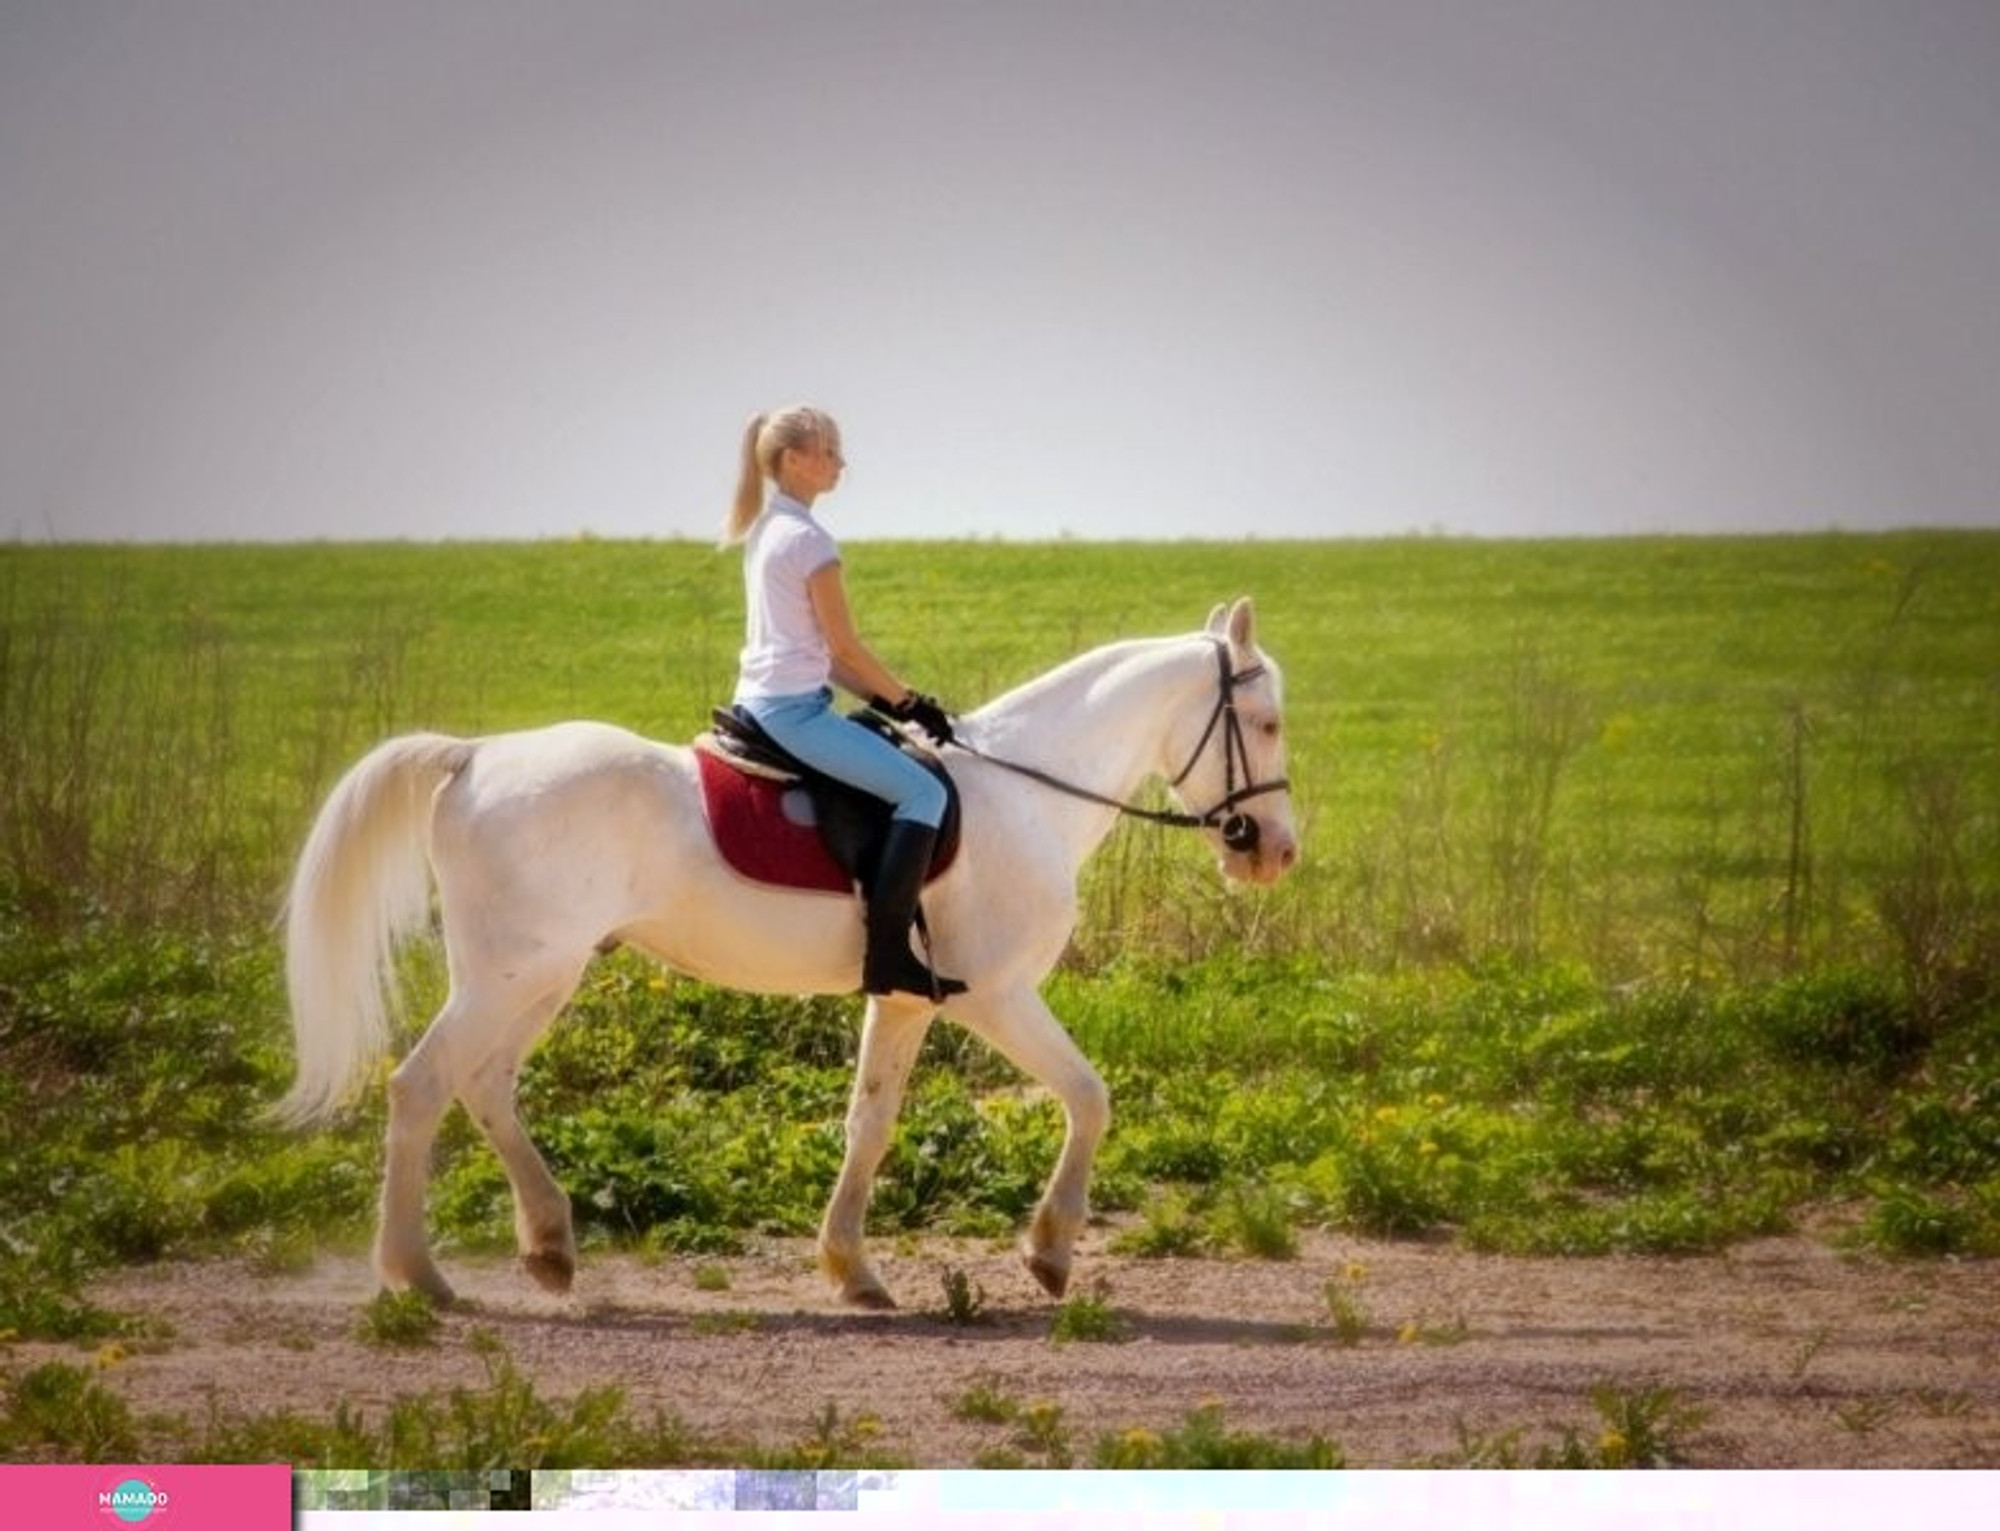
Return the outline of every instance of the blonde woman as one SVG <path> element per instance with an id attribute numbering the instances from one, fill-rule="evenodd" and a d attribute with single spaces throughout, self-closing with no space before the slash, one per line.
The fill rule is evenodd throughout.
<path id="1" fill-rule="evenodd" d="M 929 772 L 878 735 L 841 715 L 832 705 L 835 683 L 947 744 L 953 734 L 940 703 L 907 687 L 861 640 L 850 611 L 837 542 L 813 514 L 816 500 L 836 488 L 845 465 L 837 423 L 821 410 L 803 405 L 753 417 L 744 435 L 739 486 L 724 535 L 725 545 L 743 543 L 748 626 L 734 699 L 775 741 L 801 761 L 892 805 L 889 835 L 868 898 L 863 990 L 873 995 L 904 991 L 939 1000 L 964 991 L 964 983 L 935 974 L 912 951 L 908 937 L 946 806 L 946 792 Z"/>

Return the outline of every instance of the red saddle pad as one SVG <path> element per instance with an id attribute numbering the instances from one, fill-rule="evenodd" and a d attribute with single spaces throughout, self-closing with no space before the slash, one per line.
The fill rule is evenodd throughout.
<path id="1" fill-rule="evenodd" d="M 790 889 L 851 894 L 856 886 L 828 852 L 813 817 L 809 796 L 794 784 L 744 772 L 704 750 L 696 750 L 705 811 L 718 852 L 732 869 L 750 880 Z M 931 867 L 928 880 L 936 880 L 956 858 L 957 839 L 949 838 Z"/>
<path id="2" fill-rule="evenodd" d="M 745 773 L 701 750 L 697 752 L 705 811 L 717 849 L 731 869 L 755 881 L 800 890 L 852 893 L 854 885 L 825 849 L 804 791 L 792 784 Z"/>

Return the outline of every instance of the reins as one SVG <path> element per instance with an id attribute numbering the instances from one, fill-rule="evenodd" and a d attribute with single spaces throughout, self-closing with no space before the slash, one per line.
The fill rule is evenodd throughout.
<path id="1" fill-rule="evenodd" d="M 1109 797 L 1027 765 L 991 755 L 957 739 L 953 747 L 1014 774 L 1071 797 L 1116 810 L 1119 814 L 1167 827 L 1218 830 L 1229 849 L 1244 853 L 1256 850 L 1261 832 L 1255 818 L 1239 811 L 1239 805 L 1261 795 L 1290 789 L 1288 777 L 1261 783 L 1253 782 L 1247 743 L 1235 703 L 1235 688 L 1259 677 L 1266 668 L 1260 663 L 1238 672 L 1231 669 L 1228 644 L 1215 639 L 1219 673 L 1219 696 L 1205 728 L 1183 769 L 1169 781 L 1172 788 L 1179 788 L 1193 772 L 1220 726 L 1223 732 L 1226 794 L 1204 813 L 1150 808 Z M 1238 787 L 1239 765 L 1243 784 Z"/>

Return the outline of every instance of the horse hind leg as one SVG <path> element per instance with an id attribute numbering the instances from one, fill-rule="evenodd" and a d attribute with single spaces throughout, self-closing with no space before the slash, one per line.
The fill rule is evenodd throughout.
<path id="1" fill-rule="evenodd" d="M 520 988 L 510 985 L 501 993 L 484 993 L 475 985 L 457 985 L 420 1041 L 390 1077 L 384 1178 L 373 1264 L 385 1288 L 417 1290 L 437 1304 L 450 1304 L 456 1295 L 431 1256 L 425 1225 L 424 1200 L 438 1127 L 455 1096 L 463 1103 L 502 1159 L 514 1195 L 516 1232 L 528 1271 L 543 1286 L 565 1291 L 576 1263 L 569 1203 L 520 1125 L 512 1099 L 520 1062 L 574 988 L 580 966 L 562 982 L 546 985 L 536 999 L 523 1005 Z M 477 1033 L 483 1021 L 512 1012 L 495 1039 Z"/>
<path id="2" fill-rule="evenodd" d="M 450 1000 L 421 1040 L 393 1073 L 389 1082 L 384 1176 L 373 1262 L 378 1276 L 387 1290 L 414 1290 L 441 1306 L 454 1301 L 453 1289 L 432 1260 L 425 1229 L 424 1200 L 433 1143 L 452 1094 L 440 1060 L 445 1049 L 436 1039 L 455 1002 Z"/>
<path id="3" fill-rule="evenodd" d="M 459 1098 L 502 1162 L 512 1192 L 516 1240 L 523 1268 L 542 1289 L 562 1295 L 571 1289 L 577 1264 L 571 1201 L 554 1179 L 519 1118 L 516 1091 L 521 1063 L 571 995 L 580 976 L 580 967 L 519 1011 L 493 1046 L 459 1081 Z"/>

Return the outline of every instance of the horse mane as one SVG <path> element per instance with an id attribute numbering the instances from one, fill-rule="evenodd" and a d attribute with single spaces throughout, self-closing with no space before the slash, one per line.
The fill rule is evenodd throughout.
<path id="1" fill-rule="evenodd" d="M 1193 634 L 1180 637 L 1119 640 L 1085 652 L 1006 691 L 961 718 L 977 741 L 995 744 L 1014 733 L 1031 718 L 1063 714 L 1081 703 L 1106 676 L 1141 658 L 1162 653 L 1192 640 Z"/>

